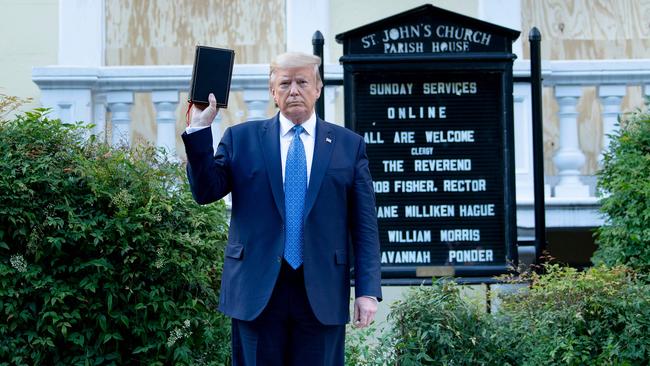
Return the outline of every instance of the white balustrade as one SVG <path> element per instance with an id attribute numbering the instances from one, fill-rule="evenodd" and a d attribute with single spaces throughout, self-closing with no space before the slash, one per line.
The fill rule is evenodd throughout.
<path id="1" fill-rule="evenodd" d="M 157 133 L 155 144 L 174 152 L 177 131 L 175 111 L 179 101 L 179 92 L 187 91 L 191 75 L 191 66 L 127 66 L 105 67 L 53 66 L 33 68 L 33 80 L 41 90 L 41 103 L 52 109 L 51 116 L 68 122 L 85 121 L 96 125 L 94 132 L 101 135 L 111 126 L 113 143 L 128 143 L 131 135 L 131 112 L 135 92 L 151 94 L 156 113 Z M 597 87 L 602 110 L 603 131 L 602 146 L 606 147 L 609 141 L 607 136 L 614 131 L 627 85 L 642 85 L 645 96 L 650 97 L 650 60 L 606 60 L 602 61 L 545 61 L 541 64 L 544 87 L 553 87 L 559 108 L 559 148 L 553 159 L 558 172 L 558 182 L 553 189 L 554 196 L 547 198 L 547 204 L 562 207 L 588 207 L 590 211 L 597 208 L 597 198 L 590 196 L 590 188 L 581 180 L 586 157 L 579 145 L 576 107 L 585 86 Z M 514 86 L 514 100 L 517 201 L 520 208 L 532 203 L 532 150 L 530 98 L 529 85 L 519 82 Z M 268 64 L 247 64 L 234 66 L 231 91 L 242 95 L 246 110 L 232 110 L 236 120 L 267 118 L 270 96 L 268 90 Z M 341 85 L 330 85 L 324 88 L 326 120 L 343 124 L 336 116 L 342 116 L 340 94 L 344 91 Z M 342 66 L 328 63 L 325 67 L 325 79 L 342 81 L 343 76 Z M 513 66 L 514 77 L 529 77 L 530 62 L 526 60 L 516 60 Z M 213 122 L 212 130 L 216 146 L 221 136 L 221 114 Z M 111 120 L 107 121 L 107 111 L 111 112 Z"/>
<path id="2" fill-rule="evenodd" d="M 243 98 L 248 108 L 248 120 L 259 120 L 268 118 L 267 113 L 267 109 L 269 101 L 269 91 L 268 86 L 264 87 L 260 87 L 245 89 L 243 91 Z"/>
<path id="3" fill-rule="evenodd" d="M 555 87 L 555 94 L 559 107 L 560 138 L 559 145 L 559 149 L 555 155 L 553 160 L 557 168 L 560 179 L 559 183 L 555 187 L 555 197 L 587 197 L 589 194 L 589 187 L 580 181 L 581 170 L 585 163 L 585 154 L 579 149 L 577 112 L 576 108 L 578 100 L 582 94 L 582 87 L 575 85 L 560 85 Z"/>
<path id="4" fill-rule="evenodd" d="M 108 108 L 111 113 L 112 139 L 112 145 L 130 145 L 130 128 L 131 118 L 130 114 L 133 103 L 133 92 L 129 91 L 113 91 L 107 93 L 107 100 Z"/>
<path id="5" fill-rule="evenodd" d="M 256 120 L 268 118 L 267 113 L 267 109 L 270 99 L 268 78 L 269 72 L 269 66 L 264 64 L 250 64 L 248 65 L 235 65 L 233 72 L 233 78 L 231 86 L 231 91 L 241 91 L 248 110 L 247 120 Z"/>
<path id="6" fill-rule="evenodd" d="M 156 143 L 158 147 L 163 147 L 171 156 L 176 155 L 176 110 L 179 100 L 179 90 L 163 90 L 161 91 L 152 91 L 152 101 L 156 110 L 157 135 Z"/>
<path id="7" fill-rule="evenodd" d="M 611 135 L 616 131 L 616 127 L 621 113 L 621 103 L 623 98 L 626 94 L 627 89 L 625 85 L 600 85 L 598 89 L 598 93 L 602 106 L 603 133 L 601 151 L 599 155 L 599 162 L 602 162 L 603 152 L 608 149 Z"/>
<path id="8" fill-rule="evenodd" d="M 622 98 L 626 92 L 626 87 L 630 85 L 646 85 L 650 80 L 649 60 L 636 59 L 631 60 L 548 61 L 543 63 L 543 70 L 544 86 L 555 88 L 557 101 L 560 107 L 559 115 L 560 119 L 560 148 L 554 158 L 558 171 L 559 181 L 554 190 L 554 196 L 564 200 L 568 198 L 582 202 L 581 197 L 588 197 L 589 189 L 580 179 L 580 171 L 584 165 L 585 154 L 579 149 L 577 124 L 575 108 L 578 99 L 583 94 L 577 90 L 586 86 L 598 86 L 598 94 L 603 107 L 602 114 L 604 135 L 601 141 L 603 149 L 610 143 L 607 135 L 615 131 L 616 122 L 621 111 L 620 106 Z"/>

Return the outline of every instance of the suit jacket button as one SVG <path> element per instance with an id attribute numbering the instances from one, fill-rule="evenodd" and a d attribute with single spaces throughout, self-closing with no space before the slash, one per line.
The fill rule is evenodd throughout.
<path id="1" fill-rule="evenodd" d="M 277 262 L 280 263 L 282 259 L 279 255 L 277 258 Z"/>

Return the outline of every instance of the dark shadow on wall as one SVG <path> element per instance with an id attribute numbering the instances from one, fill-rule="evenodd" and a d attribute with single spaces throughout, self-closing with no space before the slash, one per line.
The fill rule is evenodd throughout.
<path id="1" fill-rule="evenodd" d="M 580 268 L 591 266 L 591 258 L 597 247 L 594 240 L 593 235 L 594 228 L 573 228 L 569 229 L 555 229 L 547 231 L 548 253 L 557 262 L 567 264 L 573 267 Z"/>

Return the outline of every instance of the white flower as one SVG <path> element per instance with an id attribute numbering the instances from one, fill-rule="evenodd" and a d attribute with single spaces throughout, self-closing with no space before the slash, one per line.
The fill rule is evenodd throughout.
<path id="1" fill-rule="evenodd" d="M 170 347 L 179 339 L 182 338 L 182 334 L 180 329 L 178 328 L 174 328 L 170 333 L 170 334 L 167 341 L 167 346 Z"/>
<path id="2" fill-rule="evenodd" d="M 183 327 L 181 328 L 176 327 L 171 331 L 167 341 L 167 346 L 170 347 L 176 343 L 180 339 L 188 337 L 193 333 L 190 328 L 191 324 L 190 320 L 183 320 Z"/>
<path id="3" fill-rule="evenodd" d="M 10 257 L 10 260 L 11 266 L 19 272 L 26 272 L 27 268 L 27 264 L 25 260 L 22 255 L 14 255 Z"/>
<path id="4" fill-rule="evenodd" d="M 129 207 L 132 203 L 133 201 L 133 197 L 126 189 L 122 189 L 116 194 L 112 196 L 111 201 L 112 204 L 119 209 L 125 209 Z"/>
<path id="5" fill-rule="evenodd" d="M 158 248 L 156 251 L 157 256 L 155 262 L 154 261 L 154 265 L 157 269 L 161 269 L 163 267 L 164 267 L 166 261 L 164 257 L 163 256 L 164 252 L 162 248 Z"/>

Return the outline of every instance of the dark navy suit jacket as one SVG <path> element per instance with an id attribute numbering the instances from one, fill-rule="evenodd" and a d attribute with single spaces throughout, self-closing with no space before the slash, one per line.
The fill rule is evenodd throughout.
<path id="1" fill-rule="evenodd" d="M 213 202 L 232 192 L 232 211 L 228 242 L 225 251 L 219 309 L 227 315 L 240 320 L 253 320 L 260 314 L 269 300 L 279 273 L 283 256 L 285 214 L 279 138 L 279 115 L 270 119 L 243 123 L 226 130 L 214 155 L 210 128 L 181 136 L 185 144 L 188 162 L 188 175 L 194 199 L 201 204 Z M 375 296 L 381 299 L 379 246 L 374 194 L 363 138 L 342 127 L 317 119 L 314 152 L 304 216 L 304 275 L 306 290 L 313 312 L 321 323 L 328 325 L 343 324 L 349 321 L 350 275 L 350 258 L 354 257 L 355 291 L 357 296 Z"/>

